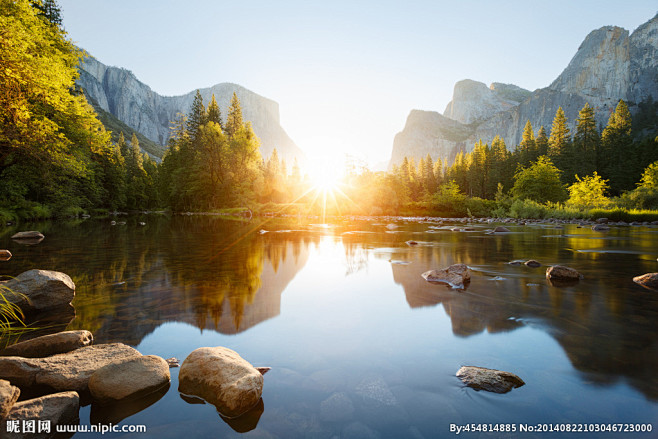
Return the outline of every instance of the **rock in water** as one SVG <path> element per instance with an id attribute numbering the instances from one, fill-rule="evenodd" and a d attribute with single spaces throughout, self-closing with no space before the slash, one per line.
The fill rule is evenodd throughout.
<path id="1" fill-rule="evenodd" d="M 406 244 L 412 247 L 415 246 L 417 246 L 419 243 L 416 241 L 410 240 L 411 241 L 407 241 Z"/>
<path id="2" fill-rule="evenodd" d="M 70 304 L 75 295 L 75 285 L 69 276 L 60 272 L 34 269 L 25 272 L 7 282 L 3 285 L 13 293 L 6 294 L 7 299 L 18 306 L 25 311 L 38 311 Z"/>
<path id="3" fill-rule="evenodd" d="M 12 255 L 10 251 L 2 249 L 1 251 L 0 249 L 0 261 L 7 261 L 11 259 Z"/>
<path id="4" fill-rule="evenodd" d="M 71 425 L 79 423 L 79 394 L 71 391 L 52 394 L 38 398 L 22 401 L 14 405 L 7 418 L 2 423 L 1 430 L 6 433 L 6 423 L 10 421 L 18 421 L 21 428 L 21 434 L 6 436 L 12 438 L 28 438 L 32 439 L 58 437 L 55 435 L 57 426 L 62 425 Z M 50 434 L 43 433 L 39 434 L 25 433 L 23 429 L 23 421 L 31 421 L 50 421 Z M 35 432 L 40 431 L 36 427 Z"/>
<path id="5" fill-rule="evenodd" d="M 40 358 L 68 352 L 83 347 L 93 344 L 93 337 L 92 333 L 86 330 L 79 330 L 77 331 L 66 331 L 54 334 L 39 337 L 12 345 L 0 351 L 0 356 L 17 356 L 27 358 Z"/>
<path id="6" fill-rule="evenodd" d="M 514 388 L 520 387 L 525 384 L 523 380 L 514 374 L 507 372 L 498 370 L 472 366 L 462 366 L 456 374 L 466 385 L 477 390 L 483 390 L 496 393 L 506 393 L 510 391 Z"/>
<path id="7" fill-rule="evenodd" d="M 152 355 L 137 357 L 121 363 L 107 365 L 95 371 L 89 379 L 89 390 L 95 402 L 104 405 L 120 401 L 125 402 L 138 399 L 152 393 L 169 384 L 170 380 L 169 364 L 160 357 Z"/>
<path id="8" fill-rule="evenodd" d="M 542 264 L 535 260 L 529 260 L 525 262 L 526 267 L 535 268 L 542 266 L 540 265 Z"/>
<path id="9" fill-rule="evenodd" d="M 142 355 L 137 350 L 129 346 L 119 343 L 111 343 L 84 347 L 67 353 L 55 355 L 49 357 L 32 359 L 13 356 L 9 357 L 0 357 L 0 378 L 6 379 L 21 387 L 28 387 L 36 385 L 46 385 L 58 391 L 72 390 L 82 392 L 87 391 L 89 379 L 94 372 L 104 366 L 114 363 L 121 363 Z"/>
<path id="10" fill-rule="evenodd" d="M 652 289 L 658 289 L 658 273 L 648 273 L 643 275 L 634 277 L 633 280 L 636 283 L 642 286 Z"/>
<path id="11" fill-rule="evenodd" d="M 511 231 L 507 228 L 503 226 L 497 226 L 493 231 L 493 233 L 502 233 L 509 232 Z"/>
<path id="12" fill-rule="evenodd" d="M 561 281 L 579 281 L 584 276 L 574 269 L 569 267 L 559 265 L 555 265 L 548 268 L 546 272 L 546 278 L 550 280 Z"/>
<path id="13" fill-rule="evenodd" d="M 437 270 L 431 270 L 426 272 L 421 275 L 426 281 L 431 282 L 448 283 L 452 288 L 462 289 L 470 280 L 470 272 L 468 268 L 465 264 L 453 264 L 451 266 Z"/>
<path id="14" fill-rule="evenodd" d="M 20 395 L 20 390 L 18 387 L 12 386 L 10 382 L 5 380 L 0 380 L 0 419 L 4 419 L 8 414 Z"/>
<path id="15" fill-rule="evenodd" d="M 610 227 L 604 224 L 595 224 L 597 225 L 593 225 L 591 228 L 592 231 L 601 231 L 599 232 L 605 231 L 609 231 L 610 229 Z"/>
<path id="16" fill-rule="evenodd" d="M 24 232 L 19 232 L 13 235 L 12 235 L 11 239 L 21 240 L 22 239 L 43 239 L 44 235 L 41 233 L 37 231 L 22 231 Z"/>
<path id="17" fill-rule="evenodd" d="M 200 397 L 215 406 L 221 415 L 228 417 L 236 417 L 246 412 L 257 404 L 262 394 L 263 382 L 263 375 L 249 363 L 232 350 L 222 347 L 203 347 L 195 350 L 185 359 L 180 369 L 179 378 L 179 390 L 182 394 Z"/>

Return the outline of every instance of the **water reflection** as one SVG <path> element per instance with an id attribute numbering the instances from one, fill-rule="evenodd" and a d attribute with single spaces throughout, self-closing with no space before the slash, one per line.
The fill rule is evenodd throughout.
<path id="1" fill-rule="evenodd" d="M 658 334 L 655 330 L 655 323 L 658 319 L 658 299 L 631 284 L 633 273 L 642 272 L 640 256 L 657 249 L 655 238 L 647 244 L 647 236 L 609 236 L 607 242 L 618 247 L 622 245 L 638 250 L 625 254 L 626 260 L 603 253 L 594 261 L 580 253 L 571 252 L 568 248 L 601 247 L 601 238 L 589 235 L 561 238 L 566 241 L 558 245 L 556 239 L 542 239 L 540 234 L 527 231 L 499 237 L 446 233 L 433 235 L 434 240 L 413 248 L 401 247 L 379 257 L 410 262 L 404 265 L 391 264 L 394 280 L 403 287 L 409 306 L 413 308 L 441 305 L 451 320 L 453 333 L 463 338 L 486 331 L 490 333 L 513 330 L 528 324 L 541 327 L 558 341 L 574 366 L 591 382 L 611 384 L 623 378 L 649 398 L 658 400 L 658 379 L 654 376 L 658 366 Z M 466 263 L 475 270 L 468 288 L 460 292 L 441 285 L 433 285 L 424 281 L 418 274 L 430 269 L 449 265 L 455 263 Z M 585 279 L 574 284 L 555 286 L 544 279 L 545 267 L 535 268 L 508 265 L 507 261 L 532 257 L 548 264 L 565 263 L 585 273 Z"/>
<path id="2" fill-rule="evenodd" d="M 485 235 L 485 227 L 474 225 L 474 232 L 452 232 L 416 222 L 402 223 L 395 233 L 374 222 L 345 222 L 330 228 L 311 227 L 301 222 L 271 221 L 264 225 L 195 217 L 160 218 L 149 216 L 144 227 L 135 226 L 145 218 L 128 218 L 127 226 L 110 226 L 108 221 L 89 221 L 78 224 L 35 224 L 47 236 L 39 245 L 18 247 L 7 238 L 16 230 L 6 229 L 0 232 L 0 247 L 10 249 L 15 256 L 2 267 L 13 276 L 33 267 L 69 273 L 78 287 L 74 303 L 77 313 L 67 329 L 90 329 L 98 342 L 122 342 L 137 346 L 144 337 L 166 322 L 185 322 L 199 329 L 226 334 L 238 334 L 280 314 L 282 294 L 326 238 L 344 259 L 345 277 L 368 273 L 370 263 L 389 263 L 393 281 L 402 287 L 408 305 L 411 309 L 441 307 L 450 320 L 452 333 L 463 340 L 484 332 L 499 333 L 527 326 L 543 329 L 559 343 L 573 365 L 588 382 L 607 384 L 625 380 L 651 400 L 658 400 L 658 332 L 658 297 L 631 282 L 634 275 L 654 271 L 658 234 L 648 229 L 614 229 L 605 236 L 571 226 L 561 229 L 518 227 L 503 236 Z M 425 282 L 420 273 L 455 263 L 464 263 L 475 269 L 469 286 L 464 292 Z M 580 283 L 564 287 L 552 286 L 545 281 L 545 266 L 558 263 L 574 267 L 586 276 Z M 545 265 L 539 268 L 508 265 L 509 260 L 533 258 Z M 343 351 L 353 344 L 359 349 L 356 336 L 344 341 Z M 420 245 L 409 247 L 407 240 L 416 240 Z M 71 319 L 58 322 L 60 329 Z M 263 227 L 268 233 L 257 233 Z"/>

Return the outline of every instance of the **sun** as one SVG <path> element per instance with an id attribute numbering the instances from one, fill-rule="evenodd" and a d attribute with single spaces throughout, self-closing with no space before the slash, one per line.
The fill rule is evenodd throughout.
<path id="1" fill-rule="evenodd" d="M 310 170 L 309 175 L 313 188 L 319 192 L 328 193 L 334 192 L 338 189 L 343 177 L 342 167 L 332 159 L 326 157 L 314 161 Z"/>

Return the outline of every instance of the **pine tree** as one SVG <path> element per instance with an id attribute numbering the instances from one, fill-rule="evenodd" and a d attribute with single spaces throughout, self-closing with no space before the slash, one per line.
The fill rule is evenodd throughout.
<path id="1" fill-rule="evenodd" d="M 587 102 L 584 107 L 580 110 L 579 115 L 576 121 L 576 131 L 574 135 L 574 162 L 578 164 L 577 172 L 581 174 L 590 174 L 599 168 L 597 154 L 599 148 L 600 138 L 596 127 L 596 123 L 593 109 Z"/>
<path id="2" fill-rule="evenodd" d="M 539 130 L 535 139 L 536 153 L 537 151 L 538 156 L 543 156 L 548 154 L 548 150 L 549 146 L 547 134 L 544 126 L 541 126 Z"/>
<path id="3" fill-rule="evenodd" d="M 620 100 L 615 110 L 610 116 L 608 123 L 601 136 L 600 160 L 601 172 L 602 177 L 610 180 L 611 192 L 618 193 L 622 190 L 628 190 L 632 189 L 639 173 L 636 147 L 632 142 L 631 131 L 632 119 L 627 106 L 624 101 Z"/>
<path id="4" fill-rule="evenodd" d="M 437 187 L 436 182 L 436 177 L 434 173 L 434 168 L 432 159 L 430 154 L 428 153 L 425 159 L 424 167 L 422 171 L 423 175 L 424 185 L 428 193 L 431 194 L 435 192 Z"/>
<path id="5" fill-rule="evenodd" d="M 62 25 L 61 9 L 60 8 L 55 0 L 43 0 L 41 1 L 31 1 L 32 6 L 36 8 L 39 11 L 38 15 L 46 19 L 48 22 L 61 29 Z"/>
<path id="6" fill-rule="evenodd" d="M 567 182 L 571 182 L 575 176 L 574 167 L 574 159 L 571 139 L 566 117 L 562 107 L 559 107 L 554 118 L 550 136 L 548 140 L 548 155 L 552 161 L 562 172 L 562 176 Z"/>
<path id="7" fill-rule="evenodd" d="M 223 124 L 221 116 L 221 112 L 216 100 L 214 92 L 211 97 L 211 100 L 208 106 L 207 111 L 207 116 L 206 118 L 207 122 L 214 122 L 218 124 L 223 127 Z"/>
<path id="8" fill-rule="evenodd" d="M 229 138 L 232 138 L 243 126 L 243 117 L 240 102 L 238 98 L 236 93 L 234 92 L 229 106 L 225 130 Z"/>
<path id="9" fill-rule="evenodd" d="M 193 144 L 197 146 L 199 139 L 199 130 L 200 126 L 206 123 L 206 111 L 203 103 L 203 99 L 198 88 L 197 90 L 187 118 L 187 133 Z"/>
<path id="10" fill-rule="evenodd" d="M 529 119 L 526 124 L 522 135 L 522 139 L 519 145 L 519 161 L 523 166 L 535 160 L 538 156 L 535 143 L 535 139 L 532 125 Z"/>
<path id="11" fill-rule="evenodd" d="M 124 134 L 121 130 L 119 137 L 117 144 L 117 145 L 119 149 L 120 153 L 124 160 L 128 157 L 129 152 L 129 148 L 125 140 Z"/>

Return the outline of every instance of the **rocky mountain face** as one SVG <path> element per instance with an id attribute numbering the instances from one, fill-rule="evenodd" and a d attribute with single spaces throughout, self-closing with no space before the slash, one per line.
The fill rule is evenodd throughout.
<path id="1" fill-rule="evenodd" d="M 178 113 L 188 114 L 196 91 L 192 91 L 182 96 L 161 96 L 136 78 L 133 73 L 125 69 L 107 66 L 92 57 L 87 57 L 79 67 L 80 75 L 78 83 L 84 90 L 87 96 L 101 108 L 114 116 L 124 123 L 160 145 L 166 145 L 169 138 L 169 126 Z M 210 101 L 213 92 L 225 118 L 232 94 L 236 93 L 241 103 L 244 120 L 251 121 L 254 131 L 261 141 L 261 154 L 267 158 L 275 147 L 280 156 L 291 162 L 296 157 L 299 161 L 304 161 L 304 154 L 290 138 L 280 124 L 278 103 L 257 94 L 236 84 L 223 83 L 199 90 L 206 106 Z M 125 133 L 128 139 L 131 134 Z"/>
<path id="2" fill-rule="evenodd" d="M 405 156 L 418 159 L 429 153 L 434 160 L 438 158 L 452 160 L 459 150 L 470 151 L 479 138 L 488 143 L 499 134 L 511 150 L 519 143 L 525 123 L 530 120 L 536 133 L 542 125 L 549 133 L 557 108 L 562 106 L 573 132 L 578 112 L 588 102 L 595 110 L 595 116 L 600 126 L 605 126 L 619 99 L 624 99 L 633 113 L 638 104 L 648 99 L 658 100 L 658 14 L 655 17 L 639 27 L 630 36 L 627 30 L 617 27 L 608 26 L 592 31 L 585 39 L 567 67 L 548 87 L 531 92 L 510 84 L 493 83 L 490 87 L 472 80 L 459 81 L 455 86 L 452 100 L 443 113 L 412 110 L 403 131 L 396 135 L 389 167 L 402 161 Z"/>

